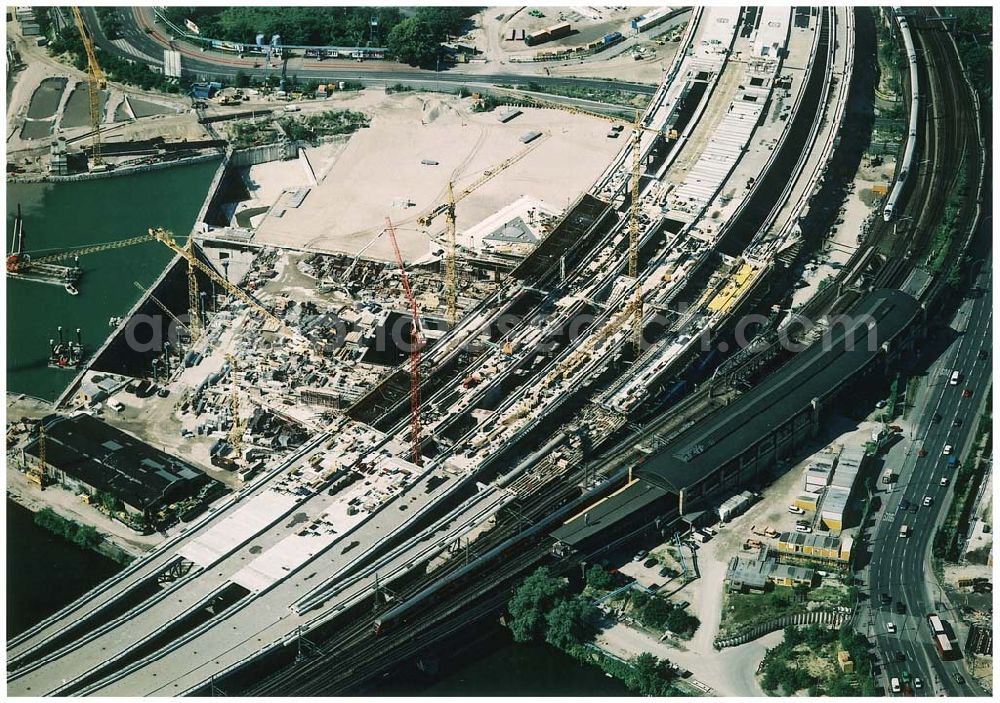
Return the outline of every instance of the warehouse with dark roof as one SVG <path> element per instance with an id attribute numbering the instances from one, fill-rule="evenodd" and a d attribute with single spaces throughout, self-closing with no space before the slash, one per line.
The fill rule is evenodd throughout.
<path id="1" fill-rule="evenodd" d="M 45 428 L 44 451 L 47 477 L 68 489 L 92 497 L 110 496 L 119 502 L 129 525 L 137 528 L 166 506 L 222 486 L 195 467 L 105 423 L 89 414 L 78 415 L 47 420 Z M 37 462 L 39 448 L 37 438 L 25 448 L 26 461 Z"/>

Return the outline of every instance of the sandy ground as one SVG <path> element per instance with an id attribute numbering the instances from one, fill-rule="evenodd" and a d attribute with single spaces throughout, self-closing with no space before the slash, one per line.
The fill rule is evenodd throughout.
<path id="1" fill-rule="evenodd" d="M 766 695 L 756 681 L 755 672 L 767 649 L 775 646 L 781 642 L 784 635 L 782 631 L 772 633 L 747 644 L 714 652 L 709 657 L 693 648 L 678 649 L 665 642 L 660 642 L 645 633 L 621 624 L 616 623 L 599 634 L 595 640 L 598 646 L 623 658 L 629 658 L 647 651 L 689 670 L 697 681 L 712 688 L 714 696 L 759 697 Z"/>
<path id="2" fill-rule="evenodd" d="M 526 194 L 563 208 L 594 182 L 621 146 L 617 140 L 607 139 L 607 122 L 554 110 L 528 109 L 505 125 L 498 122 L 496 113 L 471 113 L 468 100 L 437 94 L 406 93 L 384 96 L 370 127 L 353 135 L 320 185 L 314 188 L 300 208 L 286 210 L 281 218 L 269 214 L 258 227 L 255 242 L 312 250 L 355 254 L 383 229 L 386 215 L 393 219 L 403 256 L 411 261 L 425 256 L 437 248 L 416 221 L 420 214 L 444 202 L 449 179 L 459 191 L 505 160 L 526 148 L 519 138 L 529 131 L 543 132 L 531 152 L 461 201 L 457 209 L 457 229 L 467 228 Z M 366 251 L 367 258 L 393 260 L 389 238 L 381 238 Z M 435 220 L 430 235 L 444 231 L 444 218 Z M 289 169 L 292 179 L 300 185 L 303 177 Z M 437 166 L 421 165 L 423 159 L 439 161 Z M 270 192 L 279 185 L 268 183 Z"/>

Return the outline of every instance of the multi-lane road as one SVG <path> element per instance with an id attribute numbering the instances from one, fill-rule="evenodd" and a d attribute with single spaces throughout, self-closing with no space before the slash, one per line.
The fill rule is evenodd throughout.
<path id="1" fill-rule="evenodd" d="M 946 695 L 974 696 L 983 694 L 966 669 L 963 659 L 943 661 L 932 643 L 926 617 L 935 612 L 954 629 L 958 614 L 950 610 L 931 569 L 931 549 L 936 530 L 947 512 L 954 490 L 955 469 L 948 469 L 948 457 L 943 454 L 945 445 L 951 445 L 961 458 L 974 440 L 980 410 L 992 379 L 990 346 L 992 329 L 991 286 L 991 256 L 978 264 L 973 297 L 964 300 L 949 324 L 953 339 L 930 367 L 923 388 L 919 391 L 910 434 L 887 457 L 886 466 L 897 470 L 900 478 L 890 486 L 879 485 L 882 505 L 872 537 L 872 555 L 867 582 L 871 615 L 863 621 L 873 630 L 883 663 L 885 682 L 906 672 L 921 679 L 924 686 L 913 691 L 917 695 Z M 900 538 L 900 529 L 905 523 L 913 533 L 909 538 Z M 950 383 L 952 372 L 957 370 L 963 378 L 956 386 Z M 880 605 L 880 597 L 884 592 L 892 597 L 892 605 Z M 896 613 L 896 602 L 904 602 L 906 614 Z M 965 643 L 952 637 L 952 643 L 960 652 Z M 904 511 L 900 504 L 904 499 L 916 508 Z M 941 486 L 941 478 L 948 477 L 948 486 Z M 889 622 L 895 626 L 896 633 L 889 633 Z M 924 506 L 925 497 L 930 497 L 930 506 Z M 901 651 L 906 661 L 899 661 Z"/>
<path id="2" fill-rule="evenodd" d="M 463 72 L 457 68 L 445 71 L 425 70 L 391 62 L 375 61 L 360 63 L 345 60 L 315 61 L 306 62 L 296 58 L 287 72 L 305 80 L 359 80 L 370 85 L 387 85 L 399 83 L 436 87 L 441 84 L 456 87 L 460 85 L 476 86 L 519 83 L 529 80 L 542 86 L 583 87 L 606 90 L 610 88 L 651 95 L 656 91 L 657 85 L 614 80 L 560 77 L 519 73 L 486 74 Z M 164 48 L 174 48 L 181 53 L 182 74 L 186 77 L 200 79 L 212 77 L 233 78 L 238 72 L 252 76 L 267 76 L 281 73 L 280 61 L 269 69 L 262 60 L 202 51 L 184 42 L 173 42 L 163 26 L 154 22 L 152 7 L 122 7 L 118 9 L 121 20 L 120 37 L 117 41 L 110 41 L 101 30 L 94 7 L 81 7 L 86 22 L 102 50 L 132 60 L 141 60 L 162 65 Z"/>

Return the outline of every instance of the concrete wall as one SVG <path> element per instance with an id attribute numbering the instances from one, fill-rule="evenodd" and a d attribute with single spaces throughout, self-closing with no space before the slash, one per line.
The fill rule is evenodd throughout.
<path id="1" fill-rule="evenodd" d="M 290 159 L 296 157 L 298 151 L 297 144 L 289 141 L 285 141 L 278 143 L 248 148 L 233 151 L 230 162 L 233 167 L 245 167 L 274 161 Z"/>

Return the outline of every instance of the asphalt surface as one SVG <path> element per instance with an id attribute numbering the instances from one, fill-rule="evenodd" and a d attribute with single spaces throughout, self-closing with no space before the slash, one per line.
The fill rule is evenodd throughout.
<path id="1" fill-rule="evenodd" d="M 875 634 L 887 691 L 890 677 L 903 677 L 903 671 L 921 679 L 924 687 L 914 690 L 916 696 L 984 696 L 966 668 L 964 658 L 945 662 L 939 656 L 931 638 L 927 614 L 939 614 L 957 652 L 963 651 L 965 641 L 956 639 L 953 626 L 960 616 L 944 600 L 931 569 L 931 549 L 936 529 L 944 517 L 953 496 L 955 469 L 948 469 L 943 447 L 950 443 L 961 458 L 974 439 L 980 409 L 991 382 L 992 287 L 991 257 L 982 262 L 975 281 L 982 292 L 964 300 L 950 323 L 954 338 L 929 370 L 913 416 L 911 434 L 887 456 L 886 466 L 896 469 L 899 477 L 895 484 L 878 486 L 882 505 L 871 541 L 872 555 L 867 578 L 870 611 L 866 620 L 869 635 Z M 958 385 L 949 384 L 952 371 L 957 370 L 964 376 Z M 901 510 L 900 503 L 904 498 L 917 507 L 914 512 Z M 909 538 L 900 538 L 900 527 L 906 523 L 913 532 Z M 881 593 L 891 594 L 893 605 L 880 605 Z M 906 606 L 906 614 L 895 613 L 895 603 L 901 600 Z M 928 508 L 922 504 L 926 495 L 934 501 Z M 940 486 L 942 476 L 950 479 L 948 487 Z M 903 652 L 906 661 L 896 661 L 897 652 Z M 971 398 L 962 397 L 964 388 L 972 391 Z M 894 623 L 897 633 L 888 632 L 888 623 Z M 956 673 L 964 678 L 962 685 L 953 678 Z M 980 350 L 986 350 L 986 360 L 978 357 Z M 927 451 L 924 457 L 918 456 L 921 447 Z"/>
<path id="2" fill-rule="evenodd" d="M 600 89 L 617 89 L 650 95 L 655 93 L 657 85 L 611 80 L 556 77 L 515 73 L 501 74 L 463 73 L 458 66 L 442 71 L 431 71 L 385 61 L 360 62 L 344 60 L 308 61 L 299 58 L 290 60 L 286 72 L 301 79 L 325 81 L 356 80 L 368 85 L 415 84 L 433 88 L 436 84 L 471 86 L 524 83 L 530 81 L 540 85 Z M 162 66 L 164 50 L 172 43 L 163 25 L 154 23 L 152 7 L 123 7 L 118 9 L 122 21 L 121 37 L 132 51 L 110 41 L 101 30 L 93 7 L 82 7 L 83 15 L 95 41 L 103 51 L 134 60 L 145 56 Z M 239 72 L 252 76 L 282 75 L 280 63 L 269 69 L 261 57 L 241 59 L 235 55 L 212 52 L 203 52 L 184 42 L 177 42 L 173 44 L 181 54 L 182 75 L 199 80 L 215 77 L 232 78 Z"/>

